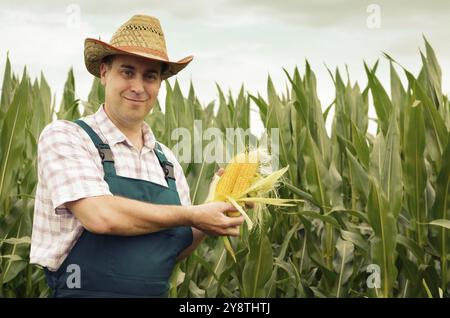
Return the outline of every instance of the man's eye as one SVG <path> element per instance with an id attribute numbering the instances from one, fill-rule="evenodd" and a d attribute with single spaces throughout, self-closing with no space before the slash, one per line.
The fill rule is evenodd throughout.
<path id="1" fill-rule="evenodd" d="M 148 79 L 156 80 L 157 78 L 155 74 L 150 74 L 148 75 L 147 76 Z"/>
<path id="2" fill-rule="evenodd" d="M 128 77 L 132 75 L 132 72 L 128 70 L 124 70 L 122 73 L 126 75 Z"/>

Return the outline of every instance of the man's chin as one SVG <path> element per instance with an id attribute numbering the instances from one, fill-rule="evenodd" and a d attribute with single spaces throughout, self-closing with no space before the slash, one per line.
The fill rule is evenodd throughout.
<path id="1" fill-rule="evenodd" d="M 126 110 L 127 114 L 128 117 L 133 120 L 142 120 L 152 111 L 150 110 L 154 107 L 148 105 L 147 103 L 132 103 L 126 102 L 124 106 L 124 110 Z"/>

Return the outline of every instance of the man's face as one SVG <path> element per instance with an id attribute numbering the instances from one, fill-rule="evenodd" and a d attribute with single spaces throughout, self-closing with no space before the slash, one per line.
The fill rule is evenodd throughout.
<path id="1" fill-rule="evenodd" d="M 161 83 L 161 62 L 151 61 L 138 57 L 123 55 L 118 55 L 114 57 L 111 67 L 103 63 L 100 67 L 101 82 L 105 87 L 105 104 L 108 112 L 115 120 L 125 124 L 139 124 L 151 110 L 157 98 Z"/>

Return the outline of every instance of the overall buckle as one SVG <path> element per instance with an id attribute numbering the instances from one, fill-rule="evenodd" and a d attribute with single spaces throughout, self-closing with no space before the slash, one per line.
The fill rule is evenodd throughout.
<path id="1" fill-rule="evenodd" d="M 113 155 L 111 150 L 108 144 L 101 143 L 101 144 L 96 145 L 97 148 L 101 159 L 102 161 L 102 163 L 107 162 L 112 162 L 114 163 Z"/>
<path id="2" fill-rule="evenodd" d="M 175 180 L 174 171 L 174 167 L 172 163 L 168 161 L 164 161 L 163 163 L 162 161 L 162 166 L 165 176 L 166 180 L 168 178 Z"/>

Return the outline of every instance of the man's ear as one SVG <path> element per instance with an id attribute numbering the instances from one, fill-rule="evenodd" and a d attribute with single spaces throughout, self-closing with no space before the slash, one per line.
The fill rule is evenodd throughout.
<path id="1" fill-rule="evenodd" d="M 106 75 L 109 70 L 107 65 L 105 63 L 101 63 L 100 66 L 100 76 L 101 84 L 104 86 L 106 82 Z"/>

